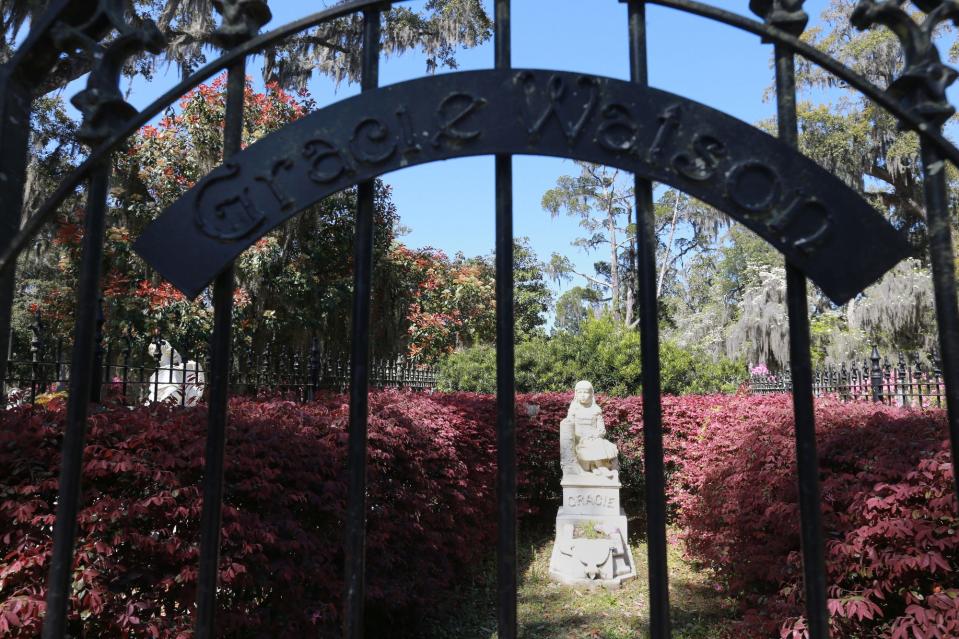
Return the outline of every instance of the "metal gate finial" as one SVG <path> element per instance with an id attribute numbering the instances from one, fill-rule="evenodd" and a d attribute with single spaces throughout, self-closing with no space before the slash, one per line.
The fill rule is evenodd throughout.
<path id="1" fill-rule="evenodd" d="M 941 126 L 955 111 L 946 98 L 946 90 L 959 76 L 955 69 L 943 63 L 933 39 L 936 28 L 945 21 L 951 21 L 959 27 L 959 3 L 955 0 L 914 0 L 914 4 L 928 15 L 920 22 L 916 22 L 903 7 L 904 0 L 859 0 L 850 18 L 851 24 L 862 31 L 878 24 L 888 27 L 901 42 L 905 59 L 905 67 L 902 73 L 888 88 L 889 94 L 898 99 L 905 107 L 930 124 Z"/>
<path id="2" fill-rule="evenodd" d="M 214 42 L 223 49 L 229 49 L 256 36 L 260 28 L 271 20 L 272 14 L 265 0 L 213 0 L 214 9 L 224 17 L 220 26 L 214 33 L 213 38 Z"/>
<path id="3" fill-rule="evenodd" d="M 802 8 L 805 0 L 750 0 L 749 8 L 754 14 L 763 19 L 765 23 L 797 37 L 804 31 L 808 22 L 809 16 Z M 764 42 L 768 41 L 764 38 Z"/>
<path id="4" fill-rule="evenodd" d="M 96 146 L 122 127 L 124 121 L 136 115 L 136 109 L 125 101 L 119 89 L 120 74 L 126 59 L 145 50 L 155 54 L 161 53 L 167 42 L 151 19 L 144 20 L 138 28 L 125 20 L 121 3 L 117 0 L 100 0 L 93 16 L 83 25 L 75 26 L 60 22 L 53 28 L 53 39 L 57 47 L 64 50 L 84 50 L 96 63 L 89 77 L 86 89 L 74 96 L 70 102 L 83 114 L 83 121 L 76 137 L 90 146 Z M 105 44 L 99 42 L 95 34 L 112 28 L 118 32 L 117 37 Z"/>

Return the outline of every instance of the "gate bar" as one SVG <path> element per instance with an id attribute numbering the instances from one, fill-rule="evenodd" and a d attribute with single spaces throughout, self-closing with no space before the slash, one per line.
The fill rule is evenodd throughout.
<path id="1" fill-rule="evenodd" d="M 67 406 L 67 420 L 65 426 L 54 531 L 54 544 L 49 576 L 45 615 L 42 635 L 43 639 L 59 639 L 65 636 L 71 586 L 71 579 L 80 495 L 82 461 L 88 405 L 93 374 L 94 336 L 101 269 L 109 179 L 111 170 L 110 158 L 106 158 L 97 164 L 91 175 L 85 218 L 74 333 L 74 344 L 71 362 Z"/>
<path id="2" fill-rule="evenodd" d="M 362 639 L 364 632 L 366 521 L 366 467 L 368 428 L 369 354 L 369 328 L 371 308 L 371 287 L 373 255 L 374 180 L 359 183 L 357 190 L 357 208 L 354 239 L 354 289 L 352 319 L 349 439 L 347 456 L 348 477 L 347 533 L 345 550 L 346 596 L 344 623 L 344 636 L 350 639 Z M 361 78 L 361 90 L 365 92 L 377 89 L 380 46 L 380 10 L 370 9 L 363 12 L 364 26 Z"/>
<path id="3" fill-rule="evenodd" d="M 811 639 L 829 639 L 826 600 L 825 567 L 815 429 L 812 368 L 810 352 L 810 334 L 806 279 L 803 273 L 787 260 L 785 264 L 787 308 L 790 336 L 790 354 L 801 524 L 801 542 L 808 627 Z M 798 149 L 798 135 L 796 105 L 796 92 L 793 53 L 777 43 L 775 52 L 778 136 L 790 147 Z"/>
<path id="4" fill-rule="evenodd" d="M 650 623 L 649 630 L 651 639 L 668 639 L 671 635 L 670 623 L 666 528 L 666 510 L 659 340 L 656 259 L 657 240 L 655 226 L 652 182 L 636 176 L 634 184 L 639 291 L 638 295 L 641 342 L 644 454 L 647 524 L 648 576 L 650 592 Z M 630 80 L 641 86 L 648 86 L 645 1 L 640 0 L 627 0 L 630 49 Z"/>
<path id="5" fill-rule="evenodd" d="M 513 190 L 512 157 L 507 154 L 497 154 L 495 160 L 496 217 L 495 228 L 497 388 L 497 471 L 498 530 L 497 565 L 498 597 L 498 638 L 503 639 L 515 639 L 517 632 L 517 595 L 516 446 L 514 350 L 513 269 Z M 510 0 L 495 0 L 495 68 L 508 70 L 511 66 L 511 11 Z"/>
<path id="6" fill-rule="evenodd" d="M 30 128 L 30 95 L 24 84 L 14 77 L 12 64 L 8 63 L 0 69 L 0 140 L 0 177 L 0 200 L 3 204 L 0 210 L 0 243 L 5 247 L 19 233 L 20 227 Z M 14 298 L 16 261 L 12 260 L 6 269 L 0 270 L 0 353 L 7 353 L 11 342 L 10 337 L 12 310 Z M 6 405 L 6 358 L 0 356 L 0 402 Z"/>
<path id="7" fill-rule="evenodd" d="M 197 639 L 214 639 L 216 596 L 218 574 L 224 475 L 224 454 L 226 439 L 227 406 L 229 390 L 234 282 L 234 268 L 232 263 L 215 280 L 213 285 L 214 323 L 211 341 L 211 364 L 208 424 L 203 482 L 203 502 L 201 518 L 199 567 L 198 572 L 196 634 Z M 242 58 L 229 68 L 228 74 L 223 147 L 224 160 L 239 152 L 242 138 L 246 59 Z"/>
<path id="8" fill-rule="evenodd" d="M 46 76 L 57 61 L 61 52 L 54 44 L 52 34 L 56 25 L 77 25 L 86 21 L 95 8 L 96 0 L 57 0 L 52 2 L 45 12 L 31 20 L 31 26 L 27 37 L 9 60 L 0 66 L 0 204 L 0 246 L 5 250 L 12 246 L 21 229 L 21 223 L 29 140 L 31 131 L 30 120 L 33 96 L 31 82 Z M 0 269 L 0 353 L 8 353 L 11 336 L 10 330 L 15 290 L 16 260 L 11 260 L 6 268 Z M 6 404 L 7 359 L 0 357 L 0 401 Z M 90 34 L 97 39 L 104 37 L 103 28 Z"/>
<path id="9" fill-rule="evenodd" d="M 959 469 L 959 305 L 957 301 L 955 260 L 951 232 L 951 219 L 946 187 L 946 167 L 940 152 L 923 137 L 920 141 L 924 180 L 923 184 L 927 213 L 927 230 L 932 271 L 940 349 L 941 370 L 945 386 L 947 417 L 950 437 L 953 469 Z M 959 495 L 959 472 L 954 471 L 954 481 Z M 941 124 L 935 129 L 941 133 Z"/>

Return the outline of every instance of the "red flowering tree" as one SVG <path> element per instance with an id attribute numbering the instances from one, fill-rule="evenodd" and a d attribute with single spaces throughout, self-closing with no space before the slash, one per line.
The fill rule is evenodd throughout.
<path id="1" fill-rule="evenodd" d="M 118 338 L 128 326 L 134 339 L 159 332 L 188 354 L 200 355 L 212 327 L 212 306 L 208 293 L 191 302 L 148 268 L 130 248 L 144 227 L 220 163 L 225 105 L 224 76 L 191 91 L 155 125 L 143 127 L 116 158 L 111 191 L 113 198 L 106 235 L 103 289 L 108 337 Z M 344 353 L 348 349 L 352 283 L 352 251 L 355 204 L 355 188 L 331 196 L 256 242 L 236 262 L 235 327 L 245 344 L 260 346 L 269 339 L 292 347 L 307 345 L 314 334 L 320 338 L 323 351 Z M 398 217 L 387 186 L 377 181 L 375 193 L 374 281 L 371 338 L 375 356 L 405 353 L 422 361 L 432 361 L 456 347 L 494 339 L 494 275 L 489 258 L 453 258 L 433 249 L 411 250 L 395 242 L 393 230 Z M 21 329 L 29 323 L 24 309 L 36 303 L 54 335 L 70 335 L 82 236 L 83 208 L 77 206 L 59 218 L 43 259 L 47 263 L 44 275 L 23 286 L 20 301 Z M 308 113 L 315 106 L 307 94 L 293 95 L 272 84 L 261 93 L 246 85 L 243 143 L 244 147 Z"/>
<path id="2" fill-rule="evenodd" d="M 430 248 L 412 250 L 398 244 L 389 255 L 388 266 L 399 273 L 410 284 L 402 289 L 409 292 L 406 308 L 407 354 L 420 360 L 433 362 L 456 349 L 495 342 L 495 264 L 493 255 L 467 258 L 460 254 L 451 259 L 444 252 Z M 514 311 L 517 338 L 521 340 L 541 334 L 545 319 L 544 315 L 551 301 L 551 294 L 544 280 L 544 268 L 529 245 L 528 238 L 520 238 L 514 242 Z"/>
<path id="3" fill-rule="evenodd" d="M 124 152 L 116 154 L 105 250 L 103 289 L 108 330 L 115 338 L 120 330 L 129 327 L 134 338 L 159 331 L 188 352 L 199 350 L 209 337 L 212 321 L 211 301 L 206 294 L 190 302 L 150 270 L 130 249 L 141 229 L 221 162 L 226 80 L 221 77 L 190 92 L 154 126 L 146 126 L 132 137 Z M 352 251 L 355 189 L 329 197 L 257 243 L 237 260 L 236 331 L 249 343 L 274 338 L 290 345 L 304 344 L 313 333 L 341 346 L 346 342 L 351 295 Z M 36 302 L 44 314 L 46 324 L 55 334 L 68 335 L 72 327 L 72 309 L 82 233 L 83 208 L 77 207 L 60 217 L 43 259 L 49 264 L 47 277 L 24 288 L 21 309 Z M 315 106 L 307 94 L 293 95 L 271 84 L 261 93 L 246 85 L 243 143 L 244 147 L 308 113 Z M 389 187 L 377 183 L 375 254 L 382 261 L 391 245 L 396 212 L 390 200 Z M 377 324 L 375 336 L 387 331 Z M 394 345 L 374 340 L 388 350 Z"/>
<path id="4" fill-rule="evenodd" d="M 408 355 L 421 360 L 432 361 L 460 346 L 495 339 L 495 280 L 482 261 L 467 261 L 460 256 L 451 261 L 442 251 L 429 248 L 414 251 L 398 244 L 389 255 L 392 266 L 405 272 L 412 284 L 406 317 L 408 324 Z"/>

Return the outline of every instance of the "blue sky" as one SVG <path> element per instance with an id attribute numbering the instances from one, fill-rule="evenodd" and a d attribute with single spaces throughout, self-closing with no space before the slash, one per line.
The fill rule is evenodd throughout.
<path id="1" fill-rule="evenodd" d="M 772 79 L 770 45 L 762 45 L 758 37 L 710 21 L 657 6 L 647 6 L 650 79 L 651 85 L 701 102 L 751 123 L 773 116 L 775 106 L 762 98 Z M 452 254 L 478 255 L 491 253 L 494 242 L 494 201 L 493 158 L 483 157 L 455 160 L 406 169 L 386 176 L 403 224 L 412 230 L 401 240 L 411 247 L 433 246 Z M 623 79 L 628 79 L 626 6 L 616 0 L 513 0 L 513 66 L 579 71 Z M 561 174 L 577 172 L 572 161 L 519 156 L 514 159 L 514 229 L 517 237 L 527 236 L 540 259 L 547 260 L 554 251 L 568 255 L 580 270 L 591 272 L 593 263 L 604 255 L 586 254 L 570 244 L 581 232 L 574 218 L 552 218 L 540 207 L 541 198 Z M 382 60 L 381 85 L 423 76 L 426 68 L 423 56 L 413 53 Z M 177 79 L 175 69 L 149 83 L 137 78 L 129 86 L 131 103 L 142 108 Z M 267 30 L 330 4 L 273 0 L 269 3 L 274 17 Z M 342 84 L 337 87 L 326 77 L 313 79 L 309 89 L 321 107 L 359 92 L 355 85 Z M 473 49 L 460 51 L 457 57 L 461 70 L 490 68 L 493 64 L 492 42 Z M 715 1 L 716 6 L 749 16 L 747 1 Z M 827 0 L 810 0 L 805 7 L 815 24 Z M 247 68 L 258 82 L 257 62 Z M 81 87 L 76 82 L 67 95 Z M 492 15 L 491 0 L 484 1 Z M 422 0 L 407 5 L 422 6 Z"/>
<path id="2" fill-rule="evenodd" d="M 773 106 L 762 101 L 763 92 L 770 83 L 770 47 L 760 45 L 759 38 L 673 11 L 649 6 L 650 84 L 698 100 L 751 122 L 773 115 Z M 402 240 L 413 247 L 432 246 L 469 255 L 490 253 L 493 245 L 494 221 L 493 158 L 482 157 L 437 163 L 406 169 L 387 176 L 403 223 L 413 231 Z M 513 66 L 561 69 L 628 79 L 626 6 L 614 0 L 550 0 L 513 0 Z M 574 218 L 551 218 L 540 206 L 542 195 L 562 174 L 577 172 L 571 161 L 519 156 L 514 159 L 514 231 L 517 236 L 528 236 L 535 251 L 545 261 L 553 251 L 567 254 L 582 270 L 591 271 L 591 263 L 605 256 L 588 255 L 569 244 L 581 232 Z M 422 56 L 410 54 L 382 61 L 381 84 L 388 84 L 421 76 L 426 68 Z M 458 54 L 461 70 L 489 68 L 493 65 L 493 49 L 490 43 Z M 329 80 L 314 81 L 310 89 L 321 104 L 355 93 L 356 87 L 340 86 L 334 94 Z M 294 2 L 271 2 L 275 23 L 279 24 L 301 15 Z M 746 11 L 746 2 L 722 4 L 734 11 Z"/>

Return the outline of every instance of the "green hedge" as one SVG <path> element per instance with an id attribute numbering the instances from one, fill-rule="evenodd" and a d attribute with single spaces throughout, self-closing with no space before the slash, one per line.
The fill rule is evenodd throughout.
<path id="1" fill-rule="evenodd" d="M 589 379 L 598 391 L 608 395 L 623 396 L 639 394 L 642 382 L 640 334 L 608 318 L 585 321 L 579 334 L 560 333 L 523 342 L 516 345 L 515 358 L 516 385 L 519 392 L 569 391 L 579 379 Z M 747 374 L 742 363 L 726 359 L 715 361 L 703 353 L 684 349 L 670 342 L 662 342 L 660 350 L 663 393 L 672 394 L 733 393 Z M 450 354 L 440 363 L 439 388 L 445 391 L 495 392 L 495 346 L 480 345 Z"/>

